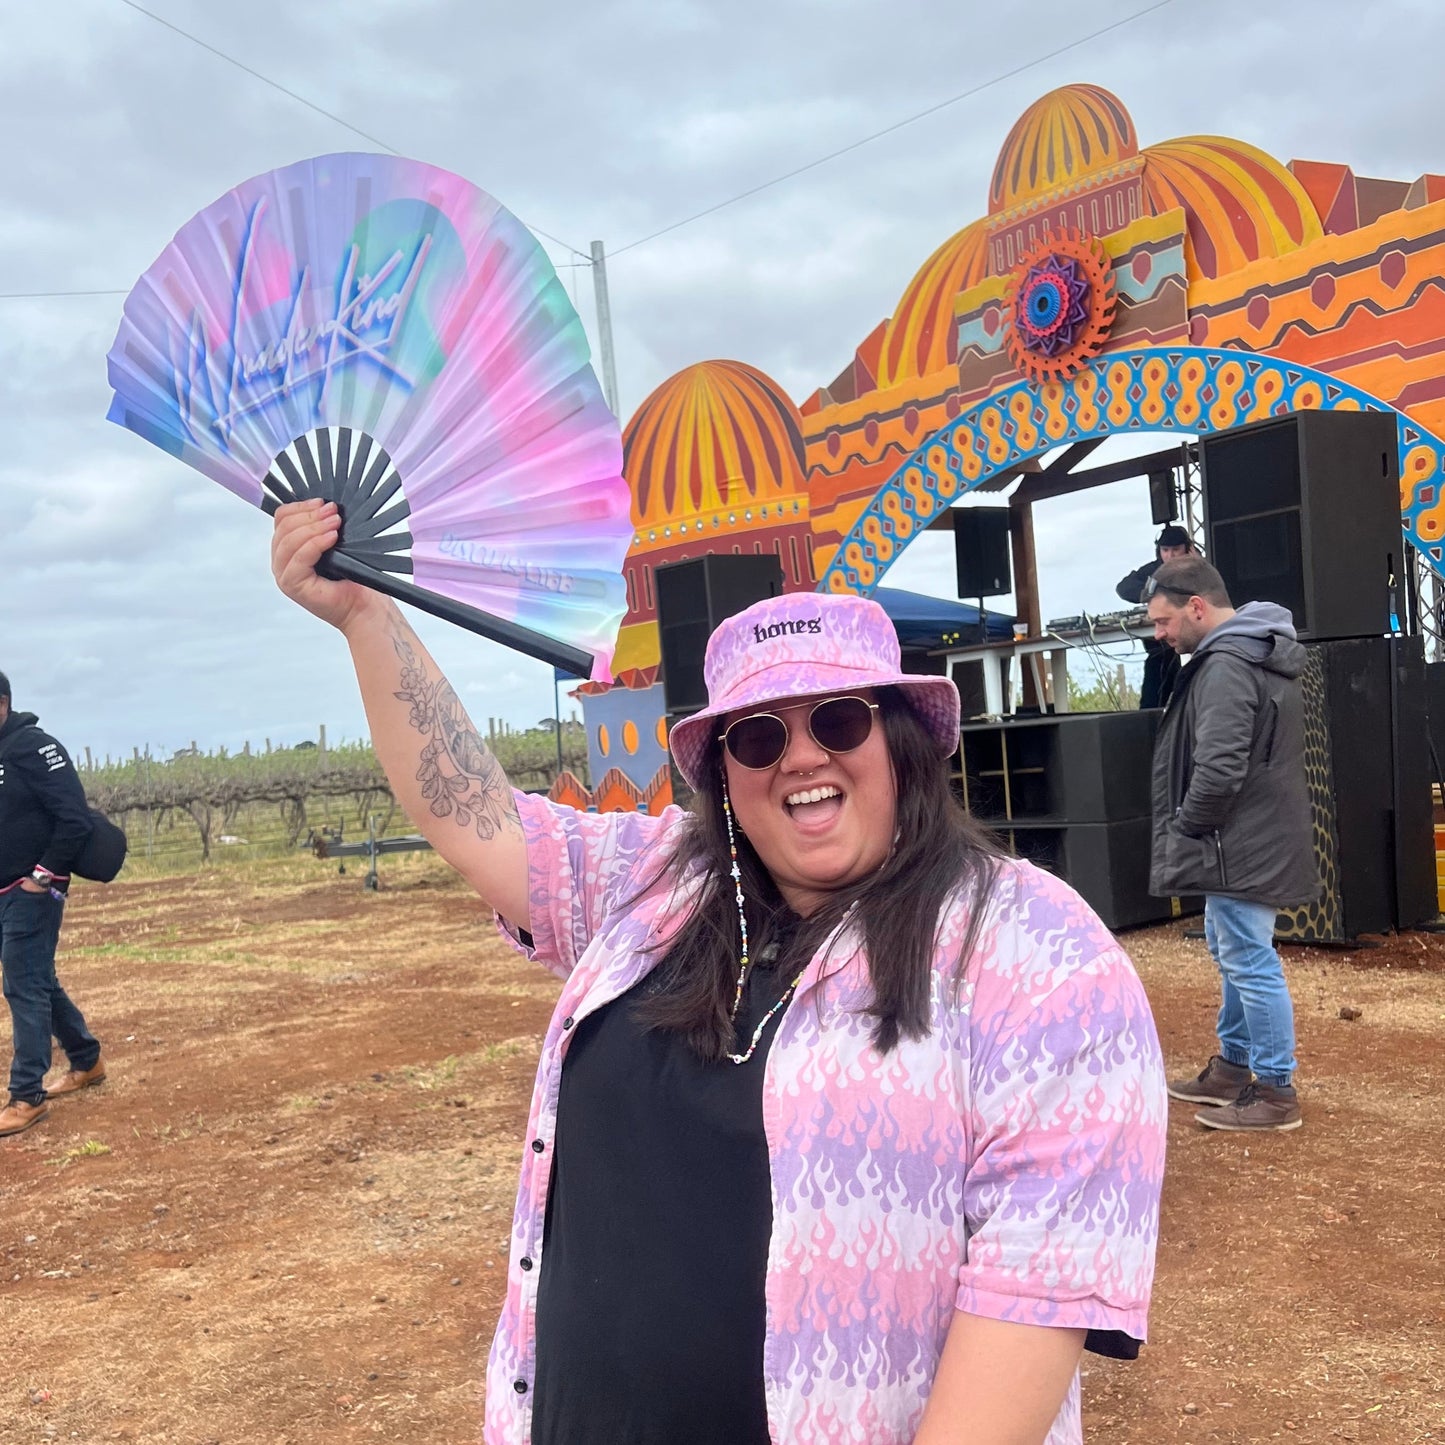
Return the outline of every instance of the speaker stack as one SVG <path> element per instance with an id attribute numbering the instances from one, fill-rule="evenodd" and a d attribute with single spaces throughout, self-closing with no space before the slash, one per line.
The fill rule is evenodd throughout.
<path id="1" fill-rule="evenodd" d="M 707 640 L 720 622 L 757 602 L 783 594 L 782 563 L 777 555 L 711 554 L 660 566 L 654 571 L 664 704 L 669 732 L 676 721 L 703 708 L 707 702 L 704 662 Z M 673 798 L 681 802 L 690 794 L 690 788 L 673 767 Z"/>
<path id="2" fill-rule="evenodd" d="M 1160 711 L 1148 710 L 1123 713 L 1063 714 L 963 727 L 957 783 L 972 815 L 1002 835 L 1015 852 L 1068 881 L 1112 930 L 1159 922 L 1199 908 L 1198 900 L 1160 899 L 1149 894 L 1152 752 Z"/>
<path id="3" fill-rule="evenodd" d="M 1207 554 L 1224 579 L 1234 602 L 1271 601 L 1290 609 L 1301 639 L 1379 638 L 1388 632 L 1398 583 L 1405 574 L 1399 500 L 1398 442 L 1393 412 L 1307 412 L 1269 420 L 1202 440 L 1202 483 L 1209 542 Z"/>
<path id="4" fill-rule="evenodd" d="M 1390 634 L 1402 618 L 1407 562 L 1400 521 L 1397 431 L 1394 413 L 1306 411 L 1203 439 L 1200 448 L 1209 558 L 1221 574 L 1234 604 L 1270 600 L 1289 609 L 1310 655 L 1302 681 L 1315 855 L 1324 886 L 1319 903 L 1280 917 L 1280 936 L 1303 942 L 1335 942 L 1427 921 L 1437 915 L 1423 640 Z"/>

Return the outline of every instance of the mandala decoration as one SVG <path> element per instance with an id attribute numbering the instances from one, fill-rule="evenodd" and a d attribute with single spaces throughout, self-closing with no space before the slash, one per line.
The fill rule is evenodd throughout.
<path id="1" fill-rule="evenodd" d="M 1100 240 L 1071 231 L 1047 238 L 1022 258 L 1005 298 L 1010 356 L 1022 375 L 1036 381 L 1069 379 L 1104 348 L 1114 317 L 1116 280 L 1110 259 Z"/>

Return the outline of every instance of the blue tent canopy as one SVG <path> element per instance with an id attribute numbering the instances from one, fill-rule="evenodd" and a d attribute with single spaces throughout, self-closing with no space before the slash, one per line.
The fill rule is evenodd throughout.
<path id="1" fill-rule="evenodd" d="M 884 609 L 893 623 L 903 650 L 930 650 L 945 647 L 957 642 L 968 643 L 977 639 L 980 613 L 976 605 L 957 600 L 934 598 L 902 589 L 879 587 L 871 595 Z M 984 610 L 988 639 L 1012 638 L 1013 616 Z"/>
<path id="2" fill-rule="evenodd" d="M 902 589 L 878 587 L 870 596 L 885 609 L 898 634 L 903 651 L 934 650 L 959 642 L 968 643 L 976 640 L 980 613 L 976 605 L 956 600 L 934 598 Z M 1012 615 L 985 611 L 988 639 L 1007 639 L 1012 637 Z M 554 666 L 554 679 L 560 683 L 577 682 L 578 676 L 559 666 Z"/>

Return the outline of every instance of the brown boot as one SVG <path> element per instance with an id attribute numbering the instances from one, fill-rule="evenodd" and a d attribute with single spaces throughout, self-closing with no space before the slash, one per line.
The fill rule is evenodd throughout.
<path id="1" fill-rule="evenodd" d="M 1246 1087 L 1235 1103 L 1194 1116 L 1199 1123 L 1210 1128 L 1234 1131 L 1285 1131 L 1299 1128 L 1303 1124 L 1296 1091 L 1292 1086 L 1278 1087 L 1255 1082 Z"/>
<path id="2" fill-rule="evenodd" d="M 46 1090 L 47 1099 L 52 1099 L 75 1093 L 83 1089 L 101 1084 L 106 1080 L 106 1072 L 103 1060 L 98 1058 L 95 1064 L 88 1070 L 69 1070 L 58 1083 Z"/>
<path id="3" fill-rule="evenodd" d="M 1170 1097 L 1186 1102 L 1214 1106 L 1225 1106 L 1233 1104 L 1247 1085 L 1251 1083 L 1253 1076 L 1248 1066 L 1236 1065 L 1215 1054 L 1197 1077 L 1170 1082 L 1167 1090 Z"/>
<path id="4" fill-rule="evenodd" d="M 21 1133 L 41 1121 L 48 1114 L 48 1106 L 44 1103 L 34 1105 L 12 1098 L 3 1110 L 0 1110 L 0 1137 Z"/>

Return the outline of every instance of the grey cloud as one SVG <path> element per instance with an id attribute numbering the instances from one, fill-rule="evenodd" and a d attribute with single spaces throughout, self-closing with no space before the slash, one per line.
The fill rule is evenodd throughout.
<path id="1" fill-rule="evenodd" d="M 623 0 L 530 7 L 475 0 L 255 0 L 243 7 L 146 0 L 159 13 L 413 156 L 463 172 L 529 221 L 583 248 L 600 236 L 611 250 L 944 99 L 1131 10 L 1138 0 L 1083 11 L 1055 0 L 1019 7 L 855 0 Z M 624 411 L 684 364 L 732 355 L 774 375 L 799 402 L 840 370 L 937 245 L 984 210 L 990 168 L 1012 120 L 1047 88 L 1083 78 L 1113 87 L 1132 113 L 1144 143 L 1198 131 L 1235 135 L 1279 156 L 1348 161 L 1363 173 L 1404 177 L 1445 167 L 1436 61 L 1445 48 L 1445 14 L 1427 0 L 1361 7 L 1338 0 L 1175 4 L 784 184 L 612 260 L 610 271 Z M 119 753 L 138 743 L 227 743 L 365 730 L 341 641 L 280 598 L 268 578 L 265 518 L 131 435 L 107 425 L 104 359 L 120 311 L 119 297 L 0 304 L 0 620 L 0 666 L 64 738 Z M 328 150 L 367 148 L 366 143 L 113 0 L 6 8 L 0 16 L 0 123 L 17 142 L 0 151 L 0 290 L 128 287 L 190 215 L 247 175 Z M 1147 553 L 1151 531 L 1142 492 L 1128 484 L 1041 507 L 1036 516 L 1046 614 L 1110 604 L 1114 580 Z M 419 625 L 475 714 L 530 724 L 552 707 L 550 670 L 425 618 Z M 914 546 L 887 581 L 952 592 L 947 539 Z M 594 317 L 588 274 L 566 271 L 588 326 Z"/>

